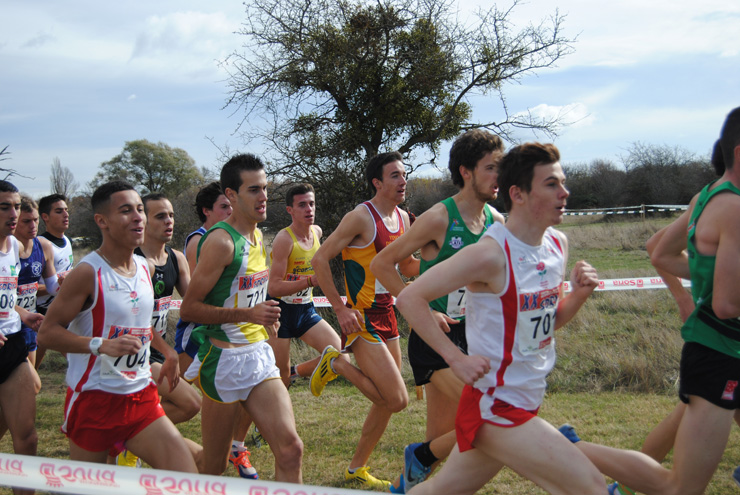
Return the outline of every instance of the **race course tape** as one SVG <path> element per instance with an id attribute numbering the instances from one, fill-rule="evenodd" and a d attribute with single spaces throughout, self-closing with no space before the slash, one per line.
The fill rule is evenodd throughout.
<path id="1" fill-rule="evenodd" d="M 596 291 L 638 290 L 647 289 L 665 289 L 667 287 L 662 278 L 656 276 L 654 277 L 638 277 L 600 280 Z M 331 306 L 327 298 L 322 296 L 313 298 L 315 307 L 329 307 Z M 181 304 L 181 300 L 172 300 L 170 304 L 170 309 L 179 309 Z M 567 293 L 571 290 L 570 283 L 566 281 L 564 284 L 564 289 Z M 683 286 L 688 288 L 692 285 L 689 280 L 682 280 Z M 346 303 L 346 297 L 342 296 L 343 303 Z"/>
<path id="2" fill-rule="evenodd" d="M 330 487 L 323 487 L 229 477 L 212 476 L 151 469 L 140 469 L 120 466 L 10 454 L 0 454 L 0 485 L 33 489 L 41 492 L 70 493 L 85 495 L 117 494 L 132 495 L 302 495 L 357 495 L 377 493 Z"/>

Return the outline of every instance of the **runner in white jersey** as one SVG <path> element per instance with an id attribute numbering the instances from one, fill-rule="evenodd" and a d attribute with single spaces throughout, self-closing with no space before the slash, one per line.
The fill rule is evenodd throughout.
<path id="1" fill-rule="evenodd" d="M 27 360 L 28 347 L 21 332 L 21 321 L 33 329 L 37 331 L 42 317 L 36 313 L 30 313 L 16 305 L 18 280 L 18 274 L 20 270 L 19 248 L 13 233 L 16 227 L 21 204 L 18 190 L 13 184 L 0 179 L 0 406 L 5 424 L 1 426 L 0 437 L 6 428 L 10 431 L 13 441 L 13 450 L 15 454 L 35 455 L 37 447 L 37 435 L 35 427 L 37 375 Z M 14 489 L 14 494 L 32 494 L 33 490 Z"/>
<path id="2" fill-rule="evenodd" d="M 563 275 L 567 260 L 567 239 L 551 227 L 561 222 L 568 194 L 557 148 L 550 144 L 529 143 L 512 149 L 501 161 L 498 181 L 509 216 L 506 225 L 494 224 L 477 243 L 430 269 L 400 293 L 397 306 L 412 327 L 449 364 L 451 369 L 466 385 L 459 404 L 456 425 L 458 443 L 438 475 L 414 487 L 409 493 L 475 493 L 505 465 L 553 494 L 605 494 L 605 480 L 593 464 L 553 427 L 536 415 L 545 393 L 545 378 L 555 362 L 554 331 L 570 320 L 598 284 L 595 270 L 583 261 L 577 262 L 571 273 L 572 292 L 563 298 Z M 428 306 L 430 302 L 463 286 L 467 289 L 466 330 L 470 355 L 466 355 L 446 337 Z"/>
<path id="3" fill-rule="evenodd" d="M 39 199 L 39 214 L 45 225 L 45 232 L 39 235 L 51 241 L 54 258 L 54 266 L 60 283 L 71 269 L 74 263 L 72 245 L 68 237 L 64 234 L 69 227 L 69 215 L 66 197 L 60 194 L 53 194 Z M 48 294 L 37 297 L 37 309 L 41 314 L 45 314 L 54 296 Z M 44 355 L 40 352 L 39 358 Z"/>
<path id="4" fill-rule="evenodd" d="M 165 355 L 159 382 L 167 379 L 171 391 L 179 381 L 177 355 L 151 326 L 154 297 L 146 260 L 132 253 L 143 241 L 146 220 L 141 199 L 131 185 L 115 180 L 97 188 L 91 200 L 95 221 L 102 233 L 103 241 L 98 249 L 84 258 L 83 262 L 68 275 L 46 316 L 39 333 L 39 341 L 47 347 L 67 354 L 69 365 L 67 375 L 68 387 L 63 430 L 69 439 L 71 459 L 105 463 L 109 454 L 114 455 L 126 448 L 156 468 L 190 472 L 197 472 L 194 457 L 171 454 L 189 449 L 195 455 L 198 449 L 185 441 L 160 406 L 156 385 L 152 380 L 149 364 L 150 345 Z"/>

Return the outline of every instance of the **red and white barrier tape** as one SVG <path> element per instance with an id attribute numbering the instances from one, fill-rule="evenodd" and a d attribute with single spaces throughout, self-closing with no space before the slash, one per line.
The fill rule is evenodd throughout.
<path id="1" fill-rule="evenodd" d="M 358 495 L 376 493 L 371 492 L 330 487 L 324 487 L 258 480 L 248 480 L 232 477 L 202 475 L 151 469 L 142 469 L 58 459 L 8 454 L 0 454 L 0 485 L 33 489 L 40 492 L 71 493 L 83 495 L 117 494 L 134 495 L 324 495 Z"/>
<path id="2" fill-rule="evenodd" d="M 638 277 L 600 280 L 596 291 L 638 290 L 647 289 L 665 289 L 667 287 L 661 277 L 655 276 L 653 277 Z M 314 305 L 317 307 L 330 307 L 329 301 L 325 296 L 314 297 Z M 178 310 L 181 304 L 181 300 L 171 300 L 170 309 Z M 682 280 L 683 286 L 687 288 L 691 286 L 690 281 L 686 280 Z M 565 282 L 564 287 L 566 292 L 570 291 L 570 282 Z M 342 296 L 342 300 L 346 303 L 346 297 Z"/>

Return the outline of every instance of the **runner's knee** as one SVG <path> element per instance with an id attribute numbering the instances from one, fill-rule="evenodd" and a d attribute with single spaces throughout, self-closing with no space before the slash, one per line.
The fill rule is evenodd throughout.
<path id="1" fill-rule="evenodd" d="M 278 464 L 285 470 L 299 469 L 302 463 L 303 447 L 303 443 L 299 436 L 296 433 L 286 440 L 274 450 L 276 462 Z"/>

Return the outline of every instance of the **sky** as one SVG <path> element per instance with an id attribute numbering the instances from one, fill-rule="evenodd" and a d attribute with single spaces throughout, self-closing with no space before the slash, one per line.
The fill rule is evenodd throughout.
<path id="1" fill-rule="evenodd" d="M 101 164 L 120 153 L 126 141 L 143 139 L 185 149 L 200 167 L 218 168 L 223 149 L 259 152 L 259 143 L 243 143 L 236 130 L 242 116 L 231 107 L 224 108 L 228 92 L 226 71 L 219 63 L 242 45 L 244 39 L 237 34 L 245 17 L 241 0 L 173 0 L 110 2 L 87 0 L 4 0 L 0 20 L 0 149 L 8 145 L 8 154 L 0 166 L 17 172 L 11 179 L 22 191 L 37 198 L 50 192 L 49 174 L 54 158 L 71 171 L 82 186 L 91 180 Z M 545 69 L 503 88 L 511 114 L 529 111 L 536 115 L 563 115 L 573 123 L 561 129 L 554 141 L 561 150 L 562 163 L 588 163 L 601 158 L 618 164 L 633 143 L 680 147 L 701 156 L 708 155 L 728 111 L 740 104 L 740 3 L 714 0 L 615 0 L 608 2 L 589 0 L 521 1 L 511 13 L 515 29 L 535 24 L 557 12 L 566 16 L 563 34 L 577 38 L 573 53 L 559 61 L 557 67 Z M 475 120 L 502 115 L 496 99 L 479 97 L 472 101 Z M 463 0 L 462 11 L 494 3 Z M 548 139 L 523 132 L 517 135 L 520 140 Z M 442 146 L 441 166 L 445 166 L 449 143 Z"/>

